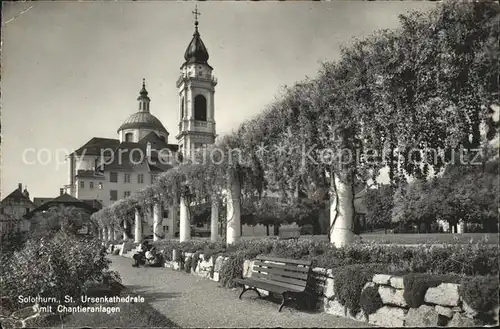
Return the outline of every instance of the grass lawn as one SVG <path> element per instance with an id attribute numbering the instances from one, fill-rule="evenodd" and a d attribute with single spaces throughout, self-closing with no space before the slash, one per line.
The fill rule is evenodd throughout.
<path id="1" fill-rule="evenodd" d="M 384 234 L 383 231 L 379 233 L 362 233 L 360 236 L 362 241 L 375 243 L 388 244 L 394 243 L 397 244 L 410 244 L 408 245 L 429 243 L 438 244 L 467 244 L 471 242 L 475 243 L 479 242 L 480 243 L 492 245 L 498 245 L 499 241 L 499 235 L 496 233 L 464 233 L 460 234 L 440 233 L 418 234 L 409 233 L 407 234 Z M 311 239 L 319 241 L 328 241 L 327 235 L 301 235 L 300 239 Z M 245 236 L 241 238 L 247 240 L 260 239 L 265 237 L 263 236 Z"/>
<path id="2" fill-rule="evenodd" d="M 411 233 L 389 234 L 385 234 L 383 230 L 378 232 L 374 232 L 362 233 L 360 236 L 363 242 L 367 242 L 385 244 L 398 244 L 411 245 L 431 243 L 434 244 L 459 244 L 478 243 L 490 245 L 499 245 L 499 237 L 498 233 L 464 233 L 460 234 L 442 233 L 417 234 Z M 318 241 L 328 241 L 327 235 L 301 235 L 299 239 L 312 239 Z M 267 238 L 265 236 L 242 236 L 242 240 L 250 240 Z M 208 240 L 211 238 L 201 237 L 192 237 L 192 240 Z M 170 240 L 178 241 L 178 237 Z M 268 238 L 273 238 L 272 236 Z"/>

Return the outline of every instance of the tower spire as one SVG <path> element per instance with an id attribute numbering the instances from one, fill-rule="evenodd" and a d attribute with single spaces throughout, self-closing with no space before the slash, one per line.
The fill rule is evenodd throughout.
<path id="1" fill-rule="evenodd" d="M 195 5 L 195 10 L 193 11 L 192 12 L 195 19 L 195 34 L 198 34 L 198 24 L 199 24 L 198 20 L 198 16 L 199 16 L 202 14 L 198 11 L 197 6 L 198 5 Z"/>
<path id="2" fill-rule="evenodd" d="M 142 85 L 142 89 L 140 90 L 140 94 L 138 98 L 137 99 L 139 102 L 139 111 L 145 111 L 149 112 L 149 105 L 150 99 L 148 96 L 148 92 L 146 89 L 145 83 L 145 79 L 143 77 Z"/>

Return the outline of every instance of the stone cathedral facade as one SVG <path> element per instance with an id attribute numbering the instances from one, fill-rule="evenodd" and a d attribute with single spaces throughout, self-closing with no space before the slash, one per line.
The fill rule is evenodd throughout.
<path id="1" fill-rule="evenodd" d="M 177 143 L 171 143 L 170 133 L 157 117 L 151 114 L 162 109 L 153 108 L 144 79 L 137 100 L 137 109 L 117 129 L 117 138 L 94 137 L 68 156 L 69 167 L 68 184 L 64 186 L 64 192 L 81 200 L 98 200 L 104 207 L 124 198 L 153 183 L 157 175 L 175 166 L 179 153 L 186 154 L 194 150 L 215 142 L 216 135 L 215 106 L 214 94 L 217 80 L 213 75 L 213 68 L 208 64 L 209 55 L 198 30 L 197 11 L 195 11 L 195 30 L 191 40 L 184 54 L 184 59 L 176 85 L 179 95 L 179 117 L 178 132 L 175 137 Z M 164 209 L 162 227 L 165 236 L 174 236 L 178 230 L 178 209 Z M 152 233 L 152 222 L 143 226 L 143 236 Z"/>

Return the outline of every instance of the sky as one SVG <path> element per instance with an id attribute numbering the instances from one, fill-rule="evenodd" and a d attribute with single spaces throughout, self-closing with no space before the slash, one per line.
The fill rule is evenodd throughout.
<path id="1" fill-rule="evenodd" d="M 27 185 L 31 197 L 55 197 L 63 185 L 68 184 L 68 166 L 63 157 L 81 146 L 93 137 L 118 138 L 117 130 L 124 120 L 137 110 L 137 98 L 144 77 L 151 100 L 151 113 L 160 119 L 170 133 L 169 142 L 174 144 L 179 122 L 178 97 L 175 85 L 185 50 L 194 32 L 193 1 L 173 2 L 40 2 L 3 3 L 2 38 L 1 120 L 2 125 L 1 164 L 1 199 L 21 184 Z M 277 96 L 281 87 L 316 75 L 322 61 L 332 61 L 339 58 L 341 45 L 348 45 L 353 38 L 364 38 L 379 29 L 398 27 L 398 15 L 413 10 L 428 10 L 436 5 L 432 2 L 417 1 L 351 2 L 254 2 L 210 1 L 197 3 L 199 12 L 199 31 L 210 56 L 209 62 L 218 80 L 215 95 L 215 119 L 219 136 L 229 132 L 260 112 Z"/>

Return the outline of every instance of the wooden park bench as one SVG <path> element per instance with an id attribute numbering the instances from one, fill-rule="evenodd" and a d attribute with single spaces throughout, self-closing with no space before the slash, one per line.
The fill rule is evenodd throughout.
<path id="1" fill-rule="evenodd" d="M 311 297 L 313 294 L 308 283 L 312 274 L 311 261 L 287 259 L 258 256 L 254 261 L 251 277 L 243 279 L 233 279 L 233 281 L 243 285 L 243 289 L 239 297 L 240 300 L 245 291 L 251 290 L 256 291 L 260 298 L 261 295 L 257 288 L 281 295 L 282 301 L 277 312 L 280 312 L 287 300 L 297 299 L 303 297 Z"/>

